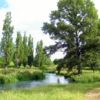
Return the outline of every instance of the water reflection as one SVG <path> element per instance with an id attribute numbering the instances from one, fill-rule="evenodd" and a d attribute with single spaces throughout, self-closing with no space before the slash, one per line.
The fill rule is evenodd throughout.
<path id="1" fill-rule="evenodd" d="M 0 85 L 0 90 L 9 89 L 23 88 L 30 88 L 38 86 L 48 85 L 53 84 L 68 84 L 69 82 L 69 80 L 64 78 L 64 76 L 59 76 L 55 74 L 51 73 L 45 73 L 45 77 L 46 76 L 44 80 L 38 81 L 27 81 L 21 82 L 10 84 L 4 85 Z"/>

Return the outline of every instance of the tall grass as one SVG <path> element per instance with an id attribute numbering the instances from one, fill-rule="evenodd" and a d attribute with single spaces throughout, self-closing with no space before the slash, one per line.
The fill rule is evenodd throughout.
<path id="1" fill-rule="evenodd" d="M 86 83 L 96 82 L 100 82 L 100 72 L 98 71 L 93 72 L 89 70 L 87 71 L 85 70 L 82 74 L 78 75 L 75 75 L 71 77 L 77 82 Z"/>

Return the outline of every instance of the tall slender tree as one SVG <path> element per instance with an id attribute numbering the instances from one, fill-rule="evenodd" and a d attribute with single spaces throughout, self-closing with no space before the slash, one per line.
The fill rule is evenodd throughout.
<path id="1" fill-rule="evenodd" d="M 27 33 L 24 33 L 23 40 L 23 63 L 24 67 L 25 67 L 28 61 L 28 40 L 26 34 Z"/>
<path id="2" fill-rule="evenodd" d="M 40 41 L 37 43 L 36 52 L 35 61 L 35 65 L 39 67 L 43 66 L 44 57 L 43 56 L 44 51 L 43 50 L 43 43 L 44 42 Z"/>
<path id="3" fill-rule="evenodd" d="M 50 65 L 51 64 L 51 60 L 49 56 L 47 54 L 44 47 L 43 46 L 43 41 L 42 40 L 37 43 L 36 52 L 35 61 L 35 65 L 39 67 L 43 67 L 45 65 Z"/>
<path id="4" fill-rule="evenodd" d="M 12 59 L 13 55 L 13 41 L 12 37 L 13 31 L 13 26 L 11 26 L 11 12 L 7 12 L 5 18 L 3 26 L 3 30 L 2 35 L 3 35 L 1 43 L 1 47 L 4 58 L 4 64 L 6 68 Z"/>
<path id="5" fill-rule="evenodd" d="M 15 54 L 15 61 L 16 67 L 19 67 L 21 65 L 24 53 L 23 55 L 23 46 L 22 37 L 20 32 L 17 32 L 16 42 L 16 46 L 14 47 L 16 47 Z"/>
<path id="6" fill-rule="evenodd" d="M 33 44 L 33 39 L 31 35 L 29 35 L 28 40 L 28 65 L 31 67 L 33 64 L 34 56 L 33 53 L 34 55 Z"/>

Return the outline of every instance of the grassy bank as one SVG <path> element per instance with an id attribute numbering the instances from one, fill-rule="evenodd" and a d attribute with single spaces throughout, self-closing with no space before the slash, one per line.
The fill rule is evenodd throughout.
<path id="1" fill-rule="evenodd" d="M 18 69 L 12 68 L 10 69 L 6 69 L 8 70 L 2 69 L 0 69 L 0 84 L 14 83 L 19 81 L 32 80 L 40 80 L 44 78 L 44 75 L 42 71 L 36 68 L 29 68 L 31 69 L 22 68 Z"/>
<path id="2" fill-rule="evenodd" d="M 71 83 L 73 84 L 65 85 L 60 85 L 48 86 L 38 87 L 31 89 L 14 90 L 1 91 L 0 94 L 0 100 L 85 100 L 85 94 L 92 89 L 98 87 L 100 87 L 100 83 L 83 83 L 85 84 L 79 83 Z"/>
<path id="3" fill-rule="evenodd" d="M 74 75 L 70 76 L 76 81 L 73 83 L 72 83 L 65 85 L 53 85 L 37 87 L 30 89 L 25 89 L 9 90 L 1 90 L 0 93 L 0 100 L 85 100 L 85 96 L 87 92 L 95 88 L 100 88 L 100 72 L 98 71 L 93 72 L 89 70 L 85 70 L 84 69 L 83 74 L 79 75 Z M 7 84 L 11 79 L 11 81 L 13 80 L 18 81 L 36 79 L 42 79 L 41 74 L 43 74 L 44 73 L 40 70 L 36 68 L 33 68 L 29 69 L 10 69 L 6 71 L 7 70 L 0 69 L 0 79 L 1 81 L 1 77 L 3 74 L 5 78 L 2 79 L 6 79 L 5 80 Z M 14 79 L 12 78 L 15 77 Z M 8 79 L 9 81 L 6 80 Z"/>
<path id="4" fill-rule="evenodd" d="M 100 71 L 96 71 L 94 72 L 90 70 L 84 70 L 82 74 L 78 75 L 72 75 L 72 79 L 73 78 L 75 82 L 80 83 L 89 83 L 100 82 Z"/>
<path id="5" fill-rule="evenodd" d="M 100 88 L 100 72 L 97 71 L 93 73 L 90 72 L 92 71 L 83 71 L 83 74 L 78 76 L 76 75 L 72 77 L 74 78 L 76 82 L 75 83 L 71 83 L 66 85 L 53 85 L 45 86 L 37 87 L 30 89 L 25 89 L 9 90 L 4 90 L 6 91 L 2 90 L 0 92 L 0 100 L 85 100 L 85 96 L 87 92 L 95 88 Z"/>

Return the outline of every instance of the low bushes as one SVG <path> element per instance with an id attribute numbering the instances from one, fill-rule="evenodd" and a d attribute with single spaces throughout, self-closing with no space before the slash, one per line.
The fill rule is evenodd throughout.
<path id="1" fill-rule="evenodd" d="M 1 84 L 14 83 L 18 81 L 18 78 L 17 80 L 16 75 L 11 74 L 7 75 L 6 73 L 6 75 L 0 74 L 0 84 Z"/>
<path id="2" fill-rule="evenodd" d="M 20 81 L 33 80 L 40 80 L 44 78 L 44 75 L 42 71 L 35 69 L 37 70 L 33 69 L 8 69 L 6 70 L 0 70 L 0 84 L 14 83 Z"/>
<path id="3" fill-rule="evenodd" d="M 44 75 L 42 71 L 35 71 L 31 72 L 27 71 L 22 71 L 24 72 L 19 72 L 17 76 L 17 79 L 21 81 L 28 80 L 40 80 L 44 78 Z"/>

